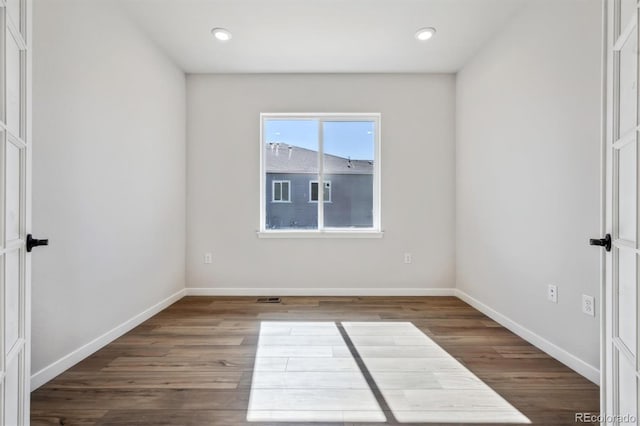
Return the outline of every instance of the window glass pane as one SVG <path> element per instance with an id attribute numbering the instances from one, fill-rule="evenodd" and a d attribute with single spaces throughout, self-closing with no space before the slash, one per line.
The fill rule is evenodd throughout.
<path id="1" fill-rule="evenodd" d="M 619 238 L 633 242 L 635 242 L 637 229 L 636 221 L 637 190 L 637 166 L 636 168 L 637 147 L 636 142 L 627 144 L 618 151 L 618 194 L 619 198 L 618 219 L 618 230 Z"/>
<path id="2" fill-rule="evenodd" d="M 6 211 L 5 226 L 5 237 L 7 242 L 16 240 L 20 238 L 21 199 L 21 175 L 23 172 L 21 162 L 21 152 L 19 148 L 7 139 L 6 143 L 5 164 L 5 207 Z"/>
<path id="3" fill-rule="evenodd" d="M 266 201 L 265 212 L 265 229 L 318 229 L 318 204 L 309 203 L 310 195 L 309 180 L 319 180 L 319 162 L 318 155 L 319 125 L 317 120 L 311 119 L 280 119 L 266 118 L 263 122 L 263 133 Z M 273 181 L 287 181 L 281 185 L 281 202 L 274 202 L 271 194 Z"/>
<path id="4" fill-rule="evenodd" d="M 638 405 L 638 388 L 637 379 L 634 366 L 631 360 L 622 353 L 615 349 L 618 359 L 618 373 L 619 393 L 625 397 L 619 398 L 619 403 L 618 412 L 614 414 L 624 417 L 618 424 L 622 426 L 626 425 L 631 426 L 639 424 L 635 420 L 631 421 L 628 416 L 636 416 Z"/>
<path id="5" fill-rule="evenodd" d="M 637 255 L 632 249 L 617 249 L 618 259 L 618 277 L 617 314 L 618 328 L 617 332 L 618 336 L 633 355 L 636 353 L 636 337 L 637 333 L 636 314 L 636 298 L 637 276 Z"/>
<path id="6" fill-rule="evenodd" d="M 276 201 L 281 201 L 281 183 L 279 182 L 274 182 L 274 186 L 273 184 L 274 189 L 274 193 L 273 200 Z"/>
<path id="7" fill-rule="evenodd" d="M 638 57 L 637 27 L 625 43 L 620 52 L 619 67 L 620 67 L 618 95 L 619 107 L 619 129 L 618 138 L 622 137 L 637 126 L 637 111 L 638 95 L 637 97 L 638 69 L 637 65 Z"/>
<path id="8" fill-rule="evenodd" d="M 376 125 L 374 121 L 324 121 L 323 126 L 323 143 L 324 153 L 323 157 L 324 177 L 324 182 L 330 182 L 331 190 L 325 186 L 325 197 L 332 202 L 323 204 L 324 214 L 324 226 L 331 228 L 373 228 L 373 199 L 375 140 Z M 327 191 L 331 191 L 330 197 Z"/>
<path id="9" fill-rule="evenodd" d="M 621 0 L 620 3 L 621 18 L 620 23 L 620 32 L 624 31 L 627 26 L 631 24 L 634 14 L 637 9 L 637 0 Z"/>
<path id="10" fill-rule="evenodd" d="M 331 202 L 331 183 L 325 181 L 324 184 L 324 201 L 327 202 Z"/>
<path id="11" fill-rule="evenodd" d="M 21 122 L 22 96 L 21 98 L 21 52 L 16 40 L 7 29 L 6 38 L 6 52 L 6 122 L 8 129 L 16 136 L 22 137 L 20 126 Z"/>
<path id="12" fill-rule="evenodd" d="M 9 12 L 9 16 L 12 21 L 16 27 L 20 28 L 21 21 L 20 17 L 21 13 L 21 0 L 7 0 L 7 11 Z"/>
<path id="13" fill-rule="evenodd" d="M 5 405 L 4 424 L 9 425 L 16 425 L 20 424 L 20 408 L 21 396 L 20 387 L 21 387 L 20 366 L 21 362 L 20 357 L 14 357 L 8 366 L 4 382 Z"/>
<path id="14" fill-rule="evenodd" d="M 4 303 L 5 315 L 4 319 L 5 323 L 5 349 L 8 353 L 21 337 L 21 316 L 20 289 L 21 272 L 20 265 L 20 250 L 13 250 L 5 255 L 5 270 L 4 274 L 5 284 L 5 301 Z"/>
<path id="15" fill-rule="evenodd" d="M 311 192 L 311 196 L 310 201 L 318 201 L 318 194 L 319 196 L 318 187 L 318 183 L 319 182 L 315 181 L 310 182 Z M 324 183 L 324 197 L 323 202 L 331 202 L 331 183 L 326 181 Z"/>

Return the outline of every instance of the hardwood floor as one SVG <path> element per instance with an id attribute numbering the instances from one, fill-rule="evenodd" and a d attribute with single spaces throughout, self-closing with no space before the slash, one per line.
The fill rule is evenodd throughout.
<path id="1" fill-rule="evenodd" d="M 186 297 L 123 336 L 32 393 L 31 412 L 33 425 L 236 425 L 299 424 L 304 423 L 249 423 L 246 419 L 261 321 L 407 321 L 412 323 L 535 424 L 546 425 L 574 424 L 574 412 L 599 413 L 599 388 L 455 297 L 284 297 L 281 304 L 257 304 L 254 298 L 226 297 Z M 334 422 L 327 425 L 369 425 L 363 422 Z M 385 412 L 387 419 L 394 419 L 392 412 Z"/>

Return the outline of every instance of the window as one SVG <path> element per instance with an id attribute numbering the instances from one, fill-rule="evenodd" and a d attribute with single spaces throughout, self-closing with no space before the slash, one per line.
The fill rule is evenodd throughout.
<path id="1" fill-rule="evenodd" d="M 309 191 L 310 195 L 309 202 L 318 202 L 318 181 L 310 181 L 309 185 L 311 186 Z M 324 196 L 323 200 L 326 204 L 331 202 L 331 181 L 324 181 Z"/>
<path id="2" fill-rule="evenodd" d="M 277 181 L 275 179 L 272 183 L 272 202 L 290 202 L 291 197 L 290 196 L 290 181 L 285 181 L 281 180 Z"/>
<path id="3" fill-rule="evenodd" d="M 261 219 L 260 228 L 261 234 L 290 234 L 299 230 L 301 235 L 349 234 L 354 233 L 373 235 L 380 234 L 380 184 L 379 180 L 380 114 L 261 114 Z"/>

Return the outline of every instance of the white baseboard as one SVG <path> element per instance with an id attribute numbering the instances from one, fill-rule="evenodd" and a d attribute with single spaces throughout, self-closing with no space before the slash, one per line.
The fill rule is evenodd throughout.
<path id="1" fill-rule="evenodd" d="M 186 295 L 191 296 L 390 296 L 455 296 L 455 288 L 188 288 L 186 290 Z"/>
<path id="2" fill-rule="evenodd" d="M 65 371 L 114 340 L 126 333 L 180 299 L 185 296 L 185 290 L 182 289 L 133 317 L 114 328 L 42 369 L 32 375 L 30 381 L 31 391 L 33 391 Z"/>
<path id="3" fill-rule="evenodd" d="M 577 357 L 509 318 L 476 299 L 459 289 L 455 289 L 455 295 L 462 300 L 530 343 L 594 383 L 599 385 L 600 381 L 600 370 Z"/>

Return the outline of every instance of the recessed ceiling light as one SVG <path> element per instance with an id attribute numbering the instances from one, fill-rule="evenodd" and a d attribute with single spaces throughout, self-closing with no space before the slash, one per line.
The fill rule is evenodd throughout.
<path id="1" fill-rule="evenodd" d="M 230 40 L 232 38 L 232 34 L 227 30 L 223 28 L 212 28 L 211 32 L 215 38 L 219 41 L 225 42 Z"/>
<path id="2" fill-rule="evenodd" d="M 429 27 L 425 28 L 423 28 L 418 30 L 415 34 L 415 38 L 420 41 L 426 41 L 433 37 L 436 31 L 435 28 Z"/>

